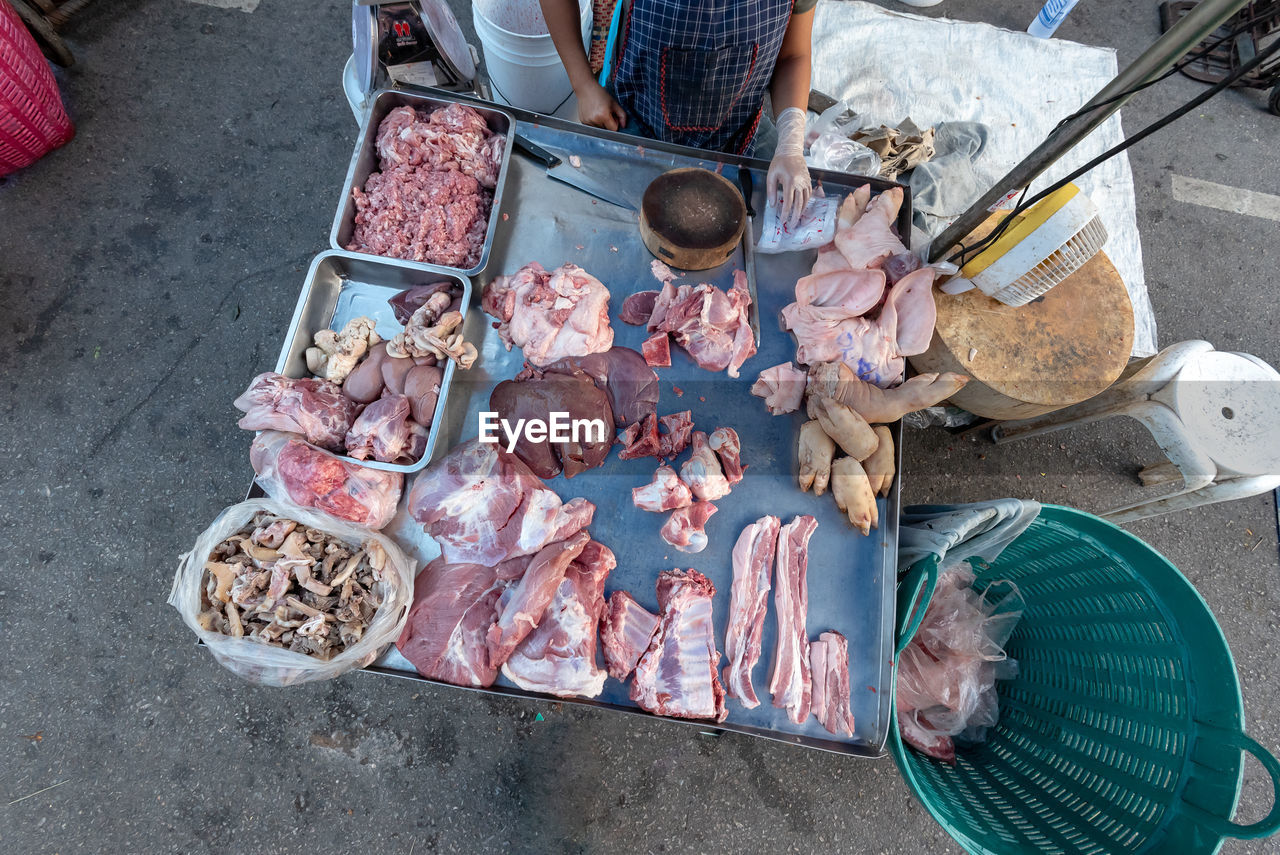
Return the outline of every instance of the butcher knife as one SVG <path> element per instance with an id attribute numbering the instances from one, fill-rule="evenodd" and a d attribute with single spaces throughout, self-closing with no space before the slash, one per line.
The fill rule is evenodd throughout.
<path id="1" fill-rule="evenodd" d="M 545 166 L 547 176 L 553 179 L 569 185 L 598 199 L 629 210 L 635 210 L 635 205 L 600 184 L 580 169 L 552 154 L 535 143 L 519 134 L 514 134 L 515 147 L 528 156 Z"/>
<path id="2" fill-rule="evenodd" d="M 753 307 L 758 306 L 758 295 L 754 249 L 754 220 L 755 212 L 751 201 L 754 191 L 753 175 L 748 167 L 738 166 L 738 178 L 746 206 L 747 221 L 744 229 L 742 241 L 744 270 Z M 749 317 L 755 341 L 759 347 L 760 339 L 759 316 L 758 311 L 751 311 Z"/>

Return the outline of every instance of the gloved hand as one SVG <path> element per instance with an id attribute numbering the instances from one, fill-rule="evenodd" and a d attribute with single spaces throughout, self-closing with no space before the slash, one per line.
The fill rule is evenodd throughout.
<path id="1" fill-rule="evenodd" d="M 798 222 L 811 194 L 811 182 L 803 151 L 806 117 L 805 111 L 797 107 L 791 107 L 784 110 L 778 117 L 776 124 L 778 141 L 767 177 L 767 192 L 778 208 L 781 221 L 789 228 L 793 228 Z"/>

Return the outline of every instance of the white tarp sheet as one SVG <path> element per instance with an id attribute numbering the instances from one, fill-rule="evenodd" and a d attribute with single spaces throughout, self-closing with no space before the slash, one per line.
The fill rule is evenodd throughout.
<path id="1" fill-rule="evenodd" d="M 814 23 L 812 88 L 848 102 L 871 125 L 895 126 L 907 116 L 923 127 L 950 121 L 978 121 L 991 128 L 987 145 L 974 166 L 985 187 L 995 184 L 1008 170 L 1033 150 L 1063 117 L 1078 109 L 1118 72 L 1115 51 L 1061 40 L 1044 40 L 987 25 L 892 12 L 864 2 L 819 2 Z M 1156 352 L 1156 325 L 1145 283 L 1132 173 L 1126 154 L 1119 155 L 1076 180 L 1097 204 L 1110 237 L 1104 250 L 1116 266 L 1129 291 L 1135 314 L 1134 356 L 1146 356 Z M 1120 118 L 1116 114 L 1049 170 L 1032 187 L 1046 186 L 1124 139 Z"/>

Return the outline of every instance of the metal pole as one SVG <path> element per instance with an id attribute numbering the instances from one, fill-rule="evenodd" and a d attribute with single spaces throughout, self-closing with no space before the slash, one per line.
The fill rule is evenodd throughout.
<path id="1" fill-rule="evenodd" d="M 930 261 L 937 261 L 988 218 L 991 207 L 1006 197 L 1008 193 L 1025 187 L 1123 106 L 1135 93 L 1120 95 L 1158 77 L 1220 27 L 1250 0 L 1202 0 L 1130 65 L 1123 70 L 1082 108 L 1082 115 L 1056 129 L 1030 154 L 997 183 L 931 243 Z"/>

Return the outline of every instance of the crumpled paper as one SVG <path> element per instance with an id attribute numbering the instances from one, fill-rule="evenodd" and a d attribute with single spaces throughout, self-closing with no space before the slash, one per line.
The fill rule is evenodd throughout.
<path id="1" fill-rule="evenodd" d="M 896 180 L 900 174 L 932 159 L 935 153 L 934 140 L 935 130 L 931 127 L 921 129 L 908 116 L 895 128 L 882 125 L 877 128 L 864 128 L 852 134 L 849 138 L 873 150 L 880 157 L 882 165 L 880 176 L 887 180 Z"/>

